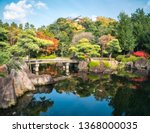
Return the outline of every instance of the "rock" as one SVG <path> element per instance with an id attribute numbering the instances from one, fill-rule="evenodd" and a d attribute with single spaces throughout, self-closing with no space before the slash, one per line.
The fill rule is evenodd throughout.
<path id="1" fill-rule="evenodd" d="M 63 76 L 55 78 L 52 80 L 54 83 L 56 82 L 68 79 L 69 79 L 73 76 Z"/>
<path id="2" fill-rule="evenodd" d="M 93 67 L 89 70 L 92 72 L 96 73 L 100 73 L 104 72 L 104 69 L 101 69 L 100 66 L 95 66 L 97 67 Z"/>
<path id="3" fill-rule="evenodd" d="M 80 61 L 78 65 L 79 71 L 87 71 L 88 69 L 88 63 L 85 61 Z"/>
<path id="4" fill-rule="evenodd" d="M 146 68 L 148 67 L 148 63 L 146 59 L 141 59 L 137 61 L 136 60 L 135 65 L 134 63 L 135 68 L 139 69 Z"/>
<path id="5" fill-rule="evenodd" d="M 101 61 L 100 65 L 93 67 L 90 68 L 90 71 L 96 73 L 103 73 L 105 70 L 104 63 L 102 62 Z"/>
<path id="6" fill-rule="evenodd" d="M 20 68 L 22 69 L 18 70 L 14 70 L 12 69 L 10 74 L 6 76 L 3 79 L 1 76 L 0 81 L 0 108 L 7 108 L 15 104 L 16 102 L 16 97 L 22 96 L 25 92 L 31 91 L 35 90 L 35 88 L 33 84 L 29 78 L 27 73 L 31 73 L 30 72 L 27 65 L 26 64 L 22 64 Z M 3 72 L 7 70 L 7 68 L 8 67 L 5 66 L 1 67 L 1 70 L 3 70 Z"/>
<path id="7" fill-rule="evenodd" d="M 133 62 L 127 62 L 125 65 L 126 68 L 133 68 L 134 65 Z"/>
<path id="8" fill-rule="evenodd" d="M 17 97 L 21 96 L 26 92 L 35 90 L 35 88 L 33 84 L 29 78 L 27 74 L 23 68 L 21 70 L 17 70 L 16 72 L 16 70 L 12 70 L 11 73 L 14 73 L 14 78 L 13 76 L 14 82 L 14 86 L 15 92 Z"/>
<path id="9" fill-rule="evenodd" d="M 31 78 L 30 79 L 32 83 L 36 86 L 48 85 L 53 83 L 52 77 L 49 75 L 33 75 L 29 77 Z"/>
<path id="10" fill-rule="evenodd" d="M 13 83 L 13 75 L 9 75 L 9 76 L 4 78 L 0 78 L 0 108 L 7 108 L 11 106 L 16 104 L 16 97 L 14 88 Z"/>
<path id="11" fill-rule="evenodd" d="M 119 62 L 115 60 L 110 60 L 112 61 L 109 61 L 111 68 L 111 69 L 116 70 L 118 68 Z"/>

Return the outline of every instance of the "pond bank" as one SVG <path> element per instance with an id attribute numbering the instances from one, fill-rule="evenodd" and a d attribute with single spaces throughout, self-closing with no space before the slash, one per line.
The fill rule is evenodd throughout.
<path id="1" fill-rule="evenodd" d="M 34 87 L 39 86 L 43 86 L 55 83 L 62 80 L 69 79 L 72 77 L 70 76 L 63 76 L 55 78 L 52 77 L 51 74 L 49 76 L 48 74 L 36 75 L 32 73 L 31 72 L 28 67 L 28 65 L 24 63 L 25 64 L 20 65 L 20 69 L 18 70 L 16 70 L 12 69 L 9 75 L 8 73 L 8 69 L 6 65 L 0 67 L 0 69 L 4 74 L 4 76 L 0 77 L 0 95 L 1 93 L 0 100 L 0 108 L 7 108 L 12 106 L 16 104 L 17 102 L 17 98 L 23 96 L 26 92 L 30 91 L 34 91 L 37 89 Z M 89 73 L 91 72 L 99 74 L 110 74 L 117 72 L 117 70 L 119 66 L 119 62 L 115 60 L 106 60 L 108 61 L 100 60 L 91 60 L 91 62 L 84 61 L 80 61 L 77 67 L 78 67 L 78 70 L 82 72 Z M 141 64 L 142 68 L 144 63 Z"/>
<path id="2" fill-rule="evenodd" d="M 0 95 L 1 93 L 0 100 L 0 108 L 7 108 L 12 106 L 16 104 L 17 102 L 17 98 L 23 96 L 26 92 L 30 91 L 34 91 L 36 90 L 35 86 L 39 86 L 52 84 L 60 80 L 64 80 L 65 79 L 70 78 L 70 76 L 66 76 L 55 78 L 54 79 L 49 75 L 41 75 L 37 76 L 37 75 L 31 73 L 27 65 L 28 64 L 25 64 L 21 65 L 19 70 L 11 70 L 10 74 L 8 76 L 7 67 L 5 66 L 3 67 L 5 71 L 4 77 L 0 77 Z"/>

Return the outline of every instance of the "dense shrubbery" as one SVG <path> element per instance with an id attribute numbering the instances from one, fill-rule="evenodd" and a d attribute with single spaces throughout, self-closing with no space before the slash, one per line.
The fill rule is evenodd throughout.
<path id="1" fill-rule="evenodd" d="M 141 59 L 144 59 L 141 57 L 137 57 L 132 55 L 128 57 L 127 57 L 124 55 L 118 55 L 116 58 L 117 60 L 125 63 L 128 62 L 135 62 Z"/>
<path id="2" fill-rule="evenodd" d="M 150 19 L 149 14 L 146 14 L 143 9 L 137 9 L 137 11 L 130 16 L 124 13 L 120 13 L 118 17 L 120 21 L 115 21 L 114 19 L 102 17 L 97 17 L 96 21 L 93 21 L 92 19 L 84 17 L 82 18 L 60 18 L 55 22 L 47 26 L 43 26 L 37 29 L 32 24 L 26 23 L 24 27 L 21 23 L 19 26 L 13 22 L 12 24 L 4 23 L 0 20 L 0 64 L 6 64 L 11 57 L 23 57 L 27 56 L 32 58 L 36 58 L 42 56 L 41 58 L 48 58 L 52 54 L 56 54 L 57 56 L 68 57 L 72 56 L 76 57 L 81 60 L 85 60 L 88 58 L 94 57 L 106 56 L 111 58 L 111 56 L 115 57 L 120 54 L 127 54 L 132 51 L 136 49 L 150 53 L 150 47 L 149 43 L 150 38 L 149 33 L 150 35 Z M 126 58 L 121 55 L 117 57 L 117 60 L 125 62 L 132 61 L 134 62 L 140 58 L 132 57 Z"/>
<path id="3" fill-rule="evenodd" d="M 10 57 L 10 55 L 8 53 L 4 52 L 0 52 L 0 65 L 5 64 L 9 61 Z"/>

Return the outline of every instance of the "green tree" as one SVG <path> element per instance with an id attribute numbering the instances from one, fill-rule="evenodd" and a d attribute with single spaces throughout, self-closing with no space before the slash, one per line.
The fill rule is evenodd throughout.
<path id="1" fill-rule="evenodd" d="M 16 54 L 18 53 L 18 55 L 24 56 L 28 55 L 30 57 L 37 57 L 42 48 L 46 48 L 49 45 L 53 44 L 53 42 L 46 40 L 37 38 L 36 35 L 35 31 L 30 29 L 23 31 L 19 36 L 18 40 L 16 44 L 17 45 L 12 46 L 11 50 L 14 54 L 14 51 L 18 52 Z M 20 50 L 16 51 L 18 47 L 18 49 Z"/>
<path id="2" fill-rule="evenodd" d="M 25 30 L 30 29 L 30 25 L 27 21 L 27 23 L 25 23 L 25 27 L 24 28 Z"/>
<path id="3" fill-rule="evenodd" d="M 112 54 L 117 53 L 118 53 L 122 52 L 121 47 L 120 47 L 118 39 L 114 39 L 110 41 L 109 41 L 107 45 L 107 47 L 103 52 L 106 54 L 110 54 L 109 56 L 111 59 Z"/>
<path id="4" fill-rule="evenodd" d="M 8 31 L 4 28 L 0 27 L 0 65 L 3 64 L 7 63 L 8 62 L 10 58 L 10 54 L 8 50 L 9 46 L 10 48 L 8 41 L 8 35 L 7 37 Z"/>
<path id="5" fill-rule="evenodd" d="M 11 25 L 11 27 L 16 28 L 18 28 L 18 25 L 14 22 L 12 22 Z"/>
<path id="6" fill-rule="evenodd" d="M 80 59 L 84 59 L 92 57 L 99 57 L 100 55 L 99 50 L 100 52 L 100 46 L 95 44 L 91 44 L 88 39 L 84 38 L 82 39 L 76 44 L 74 45 L 76 46 L 71 46 L 70 49 L 69 49 L 72 54 L 75 55 Z"/>
<path id="7" fill-rule="evenodd" d="M 133 27 L 133 32 L 136 39 L 137 49 L 140 49 L 147 50 L 147 42 L 146 44 L 144 43 L 149 41 L 149 38 L 146 37 L 146 38 L 143 36 L 147 35 L 145 34 L 149 32 L 150 28 L 150 16 L 149 14 L 145 14 L 144 10 L 142 9 L 137 9 L 136 12 L 131 15 L 131 17 L 133 25 L 134 29 Z"/>
<path id="8" fill-rule="evenodd" d="M 124 52 L 128 52 L 134 50 L 134 49 L 136 46 L 135 39 L 133 35 L 133 26 L 131 20 L 131 18 L 129 16 L 122 12 L 122 14 L 121 12 L 118 18 L 119 18 L 118 28 L 118 32 L 117 30 L 118 34 L 118 39 L 120 43 L 120 45 L 122 49 Z"/>
<path id="9" fill-rule="evenodd" d="M 8 39 L 8 35 L 7 34 L 8 32 L 9 31 L 4 28 L 0 27 L 0 41 L 7 41 Z"/>
<path id="10" fill-rule="evenodd" d="M 23 24 L 19 24 L 19 29 L 22 30 L 23 30 Z"/>

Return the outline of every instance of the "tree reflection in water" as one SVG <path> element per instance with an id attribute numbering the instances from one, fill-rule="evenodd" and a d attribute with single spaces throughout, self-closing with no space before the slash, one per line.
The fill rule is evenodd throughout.
<path id="1" fill-rule="evenodd" d="M 95 115 L 94 113 L 101 115 L 107 115 L 106 109 L 112 111 L 108 111 L 108 115 L 127 115 L 131 116 L 140 115 L 150 115 L 150 77 L 147 71 L 141 70 L 143 71 L 135 71 L 137 72 L 129 71 L 118 71 L 117 74 L 108 75 L 101 74 L 87 73 L 83 72 L 74 74 L 73 73 L 72 78 L 57 82 L 57 83 L 52 86 L 44 87 L 39 87 L 36 92 L 27 94 L 22 97 L 23 98 L 18 99 L 18 103 L 16 106 L 6 110 L 0 110 L 0 115 L 56 115 L 60 115 L 62 110 L 65 111 L 64 115 L 68 113 L 76 116 L 76 110 L 80 115 L 80 111 L 84 114 L 82 111 L 86 110 L 87 114 Z M 100 109 L 103 110 L 103 107 L 106 108 L 100 114 L 99 112 Z M 101 105 L 104 101 L 106 106 L 102 106 Z M 52 91 L 54 87 L 56 91 Z M 74 100 L 78 100 L 77 102 Z M 69 102 L 67 101 L 72 100 Z M 92 105 L 89 104 L 94 104 Z"/>
<path id="2" fill-rule="evenodd" d="M 148 73 L 144 71 L 142 74 L 141 71 L 135 71 L 134 73 L 131 71 L 121 71 L 123 72 L 118 72 L 118 74 L 112 75 L 101 75 L 89 74 L 81 73 L 77 75 L 73 79 L 69 80 L 62 81 L 56 84 L 55 87 L 58 92 L 64 91 L 62 92 L 75 92 L 75 94 L 81 97 L 85 97 L 94 96 L 96 100 L 100 100 L 101 101 L 105 99 L 105 100 L 109 101 L 109 106 L 112 106 L 114 110 L 113 109 L 112 115 L 129 115 L 133 116 L 138 115 L 150 115 L 150 77 L 148 77 Z M 142 81 L 140 80 L 132 80 L 135 79 L 143 79 Z"/>
<path id="3" fill-rule="evenodd" d="M 26 94 L 22 97 L 18 99 L 18 101 L 17 105 L 11 108 L 7 109 L 1 109 L 0 111 L 0 115 L 4 115 L 7 116 L 12 115 L 18 116 L 20 115 L 31 116 L 35 115 L 34 116 L 40 115 L 41 112 L 46 112 L 49 108 L 53 106 L 54 102 L 49 99 L 45 99 L 45 97 L 40 97 L 40 99 L 35 99 L 34 94 L 32 93 L 28 93 Z M 52 92 L 52 87 L 44 86 L 46 87 L 41 87 L 37 88 L 37 90 L 33 93 L 43 93 L 48 94 Z"/>

